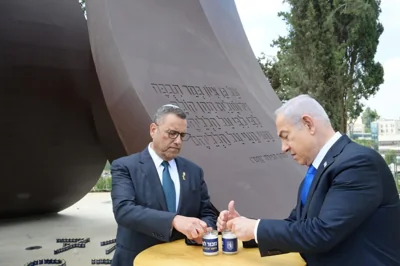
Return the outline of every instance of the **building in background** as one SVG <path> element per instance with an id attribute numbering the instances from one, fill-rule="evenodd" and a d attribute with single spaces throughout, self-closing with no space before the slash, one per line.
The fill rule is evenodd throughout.
<path id="1" fill-rule="evenodd" d="M 361 116 L 355 120 L 354 123 L 352 123 L 348 124 L 348 127 L 349 137 L 354 140 L 371 140 L 371 132 L 367 132 L 365 125 L 362 122 Z"/>
<path id="2" fill-rule="evenodd" d="M 371 140 L 376 143 L 378 143 L 379 129 L 379 123 L 376 121 L 375 121 L 371 123 Z"/>
<path id="3" fill-rule="evenodd" d="M 400 119 L 385 119 L 383 118 L 378 120 L 371 123 L 371 139 L 377 143 L 378 150 L 380 154 L 384 157 L 393 173 L 394 173 L 397 181 L 400 185 L 400 179 L 398 179 L 398 176 L 400 169 L 398 166 L 400 163 Z"/>
<path id="4" fill-rule="evenodd" d="M 378 136 L 378 142 L 379 150 L 382 154 L 390 150 L 394 150 L 399 157 L 400 153 L 400 119 L 381 119 L 377 121 L 376 120 L 377 126 Z"/>
<path id="5" fill-rule="evenodd" d="M 371 147 L 378 151 L 386 160 L 392 161 L 389 157 L 393 158 L 393 163 L 388 163 L 393 172 L 399 172 L 400 170 L 396 165 L 400 165 L 400 119 L 385 119 L 383 118 L 376 121 L 371 122 L 370 130 L 368 130 L 362 122 L 361 115 L 358 119 L 348 125 L 348 133 L 350 138 L 359 143 L 363 145 Z"/>

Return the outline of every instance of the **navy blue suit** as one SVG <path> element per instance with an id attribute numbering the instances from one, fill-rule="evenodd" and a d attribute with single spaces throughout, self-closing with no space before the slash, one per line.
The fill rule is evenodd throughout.
<path id="1" fill-rule="evenodd" d="M 180 198 L 177 213 L 168 212 L 162 185 L 153 161 L 147 147 L 142 152 L 120 158 L 112 162 L 111 168 L 112 180 L 112 190 L 111 194 L 114 214 L 118 227 L 116 241 L 116 248 L 112 263 L 113 266 L 132 266 L 134 259 L 141 251 L 154 245 L 185 238 L 185 236 L 174 229 L 171 233 L 172 222 L 176 214 L 191 217 L 196 217 L 204 221 L 211 227 L 216 228 L 216 214 L 211 205 L 207 187 L 203 177 L 203 170 L 192 162 L 181 157 L 175 159 L 179 173 L 180 187 Z M 184 172 L 186 180 L 182 178 Z"/>
<path id="2" fill-rule="evenodd" d="M 286 220 L 261 220 L 257 232 L 258 247 L 262 256 L 290 252 L 299 252 L 309 265 L 338 266 L 354 265 L 371 266 L 400 266 L 400 201 L 393 176 L 381 155 L 371 149 L 353 142 L 346 136 L 342 136 L 330 149 L 319 166 L 310 188 L 305 205 L 302 207 L 299 194 L 297 205 Z"/>

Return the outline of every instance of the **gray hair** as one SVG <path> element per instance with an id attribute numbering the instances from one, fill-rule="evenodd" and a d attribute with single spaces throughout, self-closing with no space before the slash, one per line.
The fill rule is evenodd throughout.
<path id="1" fill-rule="evenodd" d="M 153 120 L 154 123 L 159 124 L 162 119 L 167 115 L 170 114 L 174 114 L 181 118 L 182 119 L 186 119 L 186 114 L 182 109 L 175 105 L 171 104 L 168 104 L 161 106 L 156 112 L 154 115 Z"/>
<path id="2" fill-rule="evenodd" d="M 326 112 L 322 106 L 313 98 L 306 94 L 303 94 L 298 96 L 291 99 L 285 103 L 279 108 L 275 111 L 275 115 L 281 114 L 288 118 L 296 125 L 300 123 L 302 115 L 308 115 L 315 119 L 317 119 L 323 122 L 328 125 L 332 125 L 331 124 L 330 120 Z"/>

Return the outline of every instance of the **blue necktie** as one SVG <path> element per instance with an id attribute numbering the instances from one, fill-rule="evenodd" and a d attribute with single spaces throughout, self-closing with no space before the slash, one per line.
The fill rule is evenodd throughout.
<path id="1" fill-rule="evenodd" d="M 162 164 L 164 168 L 162 176 L 162 180 L 163 188 L 167 204 L 168 210 L 168 211 L 173 212 L 177 211 L 176 210 L 176 196 L 175 187 L 169 172 L 168 168 L 169 164 L 167 161 L 163 161 Z"/>
<path id="2" fill-rule="evenodd" d="M 316 168 L 312 165 L 310 165 L 310 166 L 304 179 L 304 180 L 301 193 L 301 201 L 303 205 L 304 206 L 306 202 L 307 196 L 312 182 L 315 174 L 316 172 Z"/>

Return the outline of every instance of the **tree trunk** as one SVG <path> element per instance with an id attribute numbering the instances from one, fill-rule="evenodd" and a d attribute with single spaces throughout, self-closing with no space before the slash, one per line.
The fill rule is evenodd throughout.
<path id="1" fill-rule="evenodd" d="M 341 132 L 343 134 L 347 134 L 347 113 L 345 109 L 343 116 L 343 120 Z"/>

